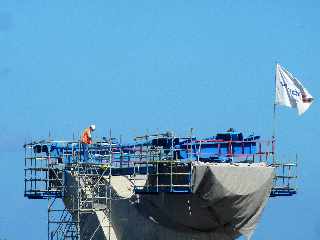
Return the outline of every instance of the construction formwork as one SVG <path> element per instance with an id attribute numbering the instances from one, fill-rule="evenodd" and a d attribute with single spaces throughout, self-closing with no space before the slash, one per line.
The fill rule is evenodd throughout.
<path id="1" fill-rule="evenodd" d="M 56 240 L 65 239 L 80 240 L 82 235 L 86 239 L 94 239 L 101 227 L 99 225 L 92 231 L 88 233 L 81 225 L 81 219 L 100 210 L 108 219 L 108 235 L 110 239 L 112 224 L 111 219 L 112 201 L 116 199 L 112 195 L 111 176 L 127 176 L 132 183 L 135 194 L 155 194 L 160 192 L 173 193 L 191 193 L 193 189 L 192 175 L 193 171 L 193 164 L 206 160 L 215 161 L 223 161 L 229 164 L 263 162 L 269 166 L 273 166 L 276 170 L 271 196 L 289 196 L 296 193 L 296 188 L 291 182 L 297 178 L 294 170 L 297 165 L 297 160 L 293 163 L 280 163 L 276 161 L 274 146 L 274 140 L 270 141 L 251 140 L 241 141 L 232 139 L 225 141 L 210 139 L 198 140 L 193 137 L 191 132 L 190 136 L 185 138 L 178 138 L 171 132 L 159 134 L 152 134 L 136 137 L 133 144 L 121 144 L 115 139 L 110 137 L 101 141 L 96 141 L 90 145 L 85 145 L 78 141 L 41 141 L 25 144 L 25 196 L 31 199 L 48 199 L 48 240 Z M 146 181 L 140 181 L 140 177 L 146 179 Z M 215 150 L 209 152 L 210 148 Z"/>

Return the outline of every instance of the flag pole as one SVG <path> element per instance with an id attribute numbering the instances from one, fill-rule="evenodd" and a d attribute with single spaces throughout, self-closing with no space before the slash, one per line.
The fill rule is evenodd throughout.
<path id="1" fill-rule="evenodd" d="M 273 106 L 273 112 L 272 135 L 272 157 L 273 155 L 272 159 L 274 165 L 275 163 L 275 152 L 276 130 L 276 90 L 277 92 L 276 86 L 277 68 L 278 63 L 276 62 L 275 74 L 274 79 L 274 92 L 275 96 Z"/>
<path id="2" fill-rule="evenodd" d="M 273 106 L 273 124 L 272 129 L 273 127 L 272 132 L 272 138 L 275 138 L 276 132 L 276 125 L 275 127 L 276 123 L 275 125 L 276 119 L 276 103 L 274 103 Z"/>

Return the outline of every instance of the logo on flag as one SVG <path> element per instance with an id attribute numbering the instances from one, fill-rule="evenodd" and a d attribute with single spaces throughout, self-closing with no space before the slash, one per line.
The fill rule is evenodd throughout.
<path id="1" fill-rule="evenodd" d="M 299 115 L 302 115 L 311 105 L 313 101 L 313 97 L 311 95 L 303 85 L 289 72 L 284 68 L 281 65 L 277 64 L 276 69 L 276 97 L 275 104 L 286 106 L 292 108 L 297 108 Z"/>

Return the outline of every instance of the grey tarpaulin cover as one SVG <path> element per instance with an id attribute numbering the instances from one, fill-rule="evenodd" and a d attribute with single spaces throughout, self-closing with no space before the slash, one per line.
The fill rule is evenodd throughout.
<path id="1" fill-rule="evenodd" d="M 270 167 L 255 165 L 250 165 L 242 164 L 237 166 L 233 165 L 229 166 L 220 164 L 215 166 L 197 167 L 194 173 L 194 192 L 204 200 L 207 204 L 208 209 L 215 213 L 217 222 L 221 225 L 229 225 L 236 229 L 242 234 L 248 238 L 250 237 L 255 228 L 261 213 L 266 203 L 271 191 L 274 174 L 274 168 Z"/>
<path id="2" fill-rule="evenodd" d="M 193 173 L 193 194 L 168 194 L 144 196 L 140 205 L 143 212 L 147 209 L 149 215 L 159 223 L 171 228 L 184 231 L 214 232 L 217 237 L 212 239 L 234 239 L 241 234 L 250 239 L 269 196 L 272 186 L 272 182 L 274 174 L 274 167 L 268 167 L 264 164 L 214 164 L 212 163 L 208 164 L 200 163 L 194 166 Z"/>
<path id="3" fill-rule="evenodd" d="M 120 199 L 112 201 L 112 228 L 116 234 L 110 238 L 114 240 L 161 240 L 165 239 L 172 240 L 231 240 L 243 235 L 248 239 L 250 239 L 269 196 L 271 190 L 274 173 L 274 168 L 261 164 L 198 163 L 193 168 L 193 193 L 166 193 L 134 195 L 131 181 L 124 176 L 112 177 L 113 194 L 118 195 Z M 83 232 L 84 229 L 92 233 L 96 228 L 96 221 L 88 220 L 87 216 L 81 216 L 82 229 L 81 234 L 82 239 L 108 239 L 107 235 L 103 238 L 102 224 L 94 238 L 86 238 L 87 233 Z M 67 188 L 72 182 L 73 177 L 68 175 Z M 68 206 L 68 202 L 66 198 L 64 203 Z M 71 187 L 69 193 L 73 195 Z M 129 191 L 125 194 L 119 193 Z"/>

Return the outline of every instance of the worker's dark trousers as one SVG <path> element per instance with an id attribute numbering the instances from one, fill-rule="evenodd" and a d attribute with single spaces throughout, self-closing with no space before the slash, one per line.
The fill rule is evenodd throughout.
<path id="1" fill-rule="evenodd" d="M 81 146 L 82 144 L 83 157 L 82 161 L 84 162 L 88 162 L 89 160 L 89 154 L 88 150 L 89 150 L 88 144 L 82 143 Z"/>

